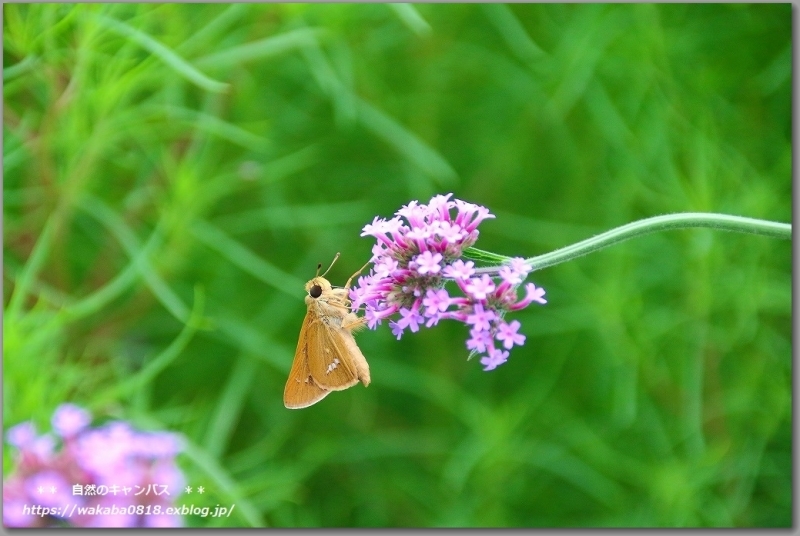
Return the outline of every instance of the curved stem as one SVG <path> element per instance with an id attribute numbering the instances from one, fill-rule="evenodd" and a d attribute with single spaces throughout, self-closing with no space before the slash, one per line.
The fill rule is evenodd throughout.
<path id="1" fill-rule="evenodd" d="M 715 213 L 677 213 L 648 218 L 627 224 L 582 241 L 545 254 L 526 259 L 526 263 L 536 270 L 555 265 L 599 250 L 609 246 L 635 237 L 654 232 L 675 229 L 706 227 L 729 231 L 756 234 L 775 238 L 790 239 L 792 234 L 791 224 Z M 468 247 L 464 254 L 470 258 L 492 262 L 506 262 L 512 258 Z M 496 269 L 488 267 L 475 270 L 479 272 L 490 272 Z"/>

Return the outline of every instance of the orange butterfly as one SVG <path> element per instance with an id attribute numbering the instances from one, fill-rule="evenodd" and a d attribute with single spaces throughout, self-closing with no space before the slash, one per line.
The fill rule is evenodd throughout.
<path id="1" fill-rule="evenodd" d="M 319 401 L 332 391 L 344 390 L 361 381 L 366 387 L 371 382 L 368 363 L 354 340 L 353 331 L 363 327 L 365 319 L 350 311 L 349 289 L 351 282 L 367 265 L 349 278 L 344 288 L 333 288 L 325 276 L 330 268 L 321 276 L 317 275 L 305 284 L 307 313 L 303 322 L 294 359 L 284 391 L 284 403 L 287 408 L 296 409 L 308 407 Z M 331 267 L 340 256 L 337 252 Z M 317 274 L 322 266 L 318 265 Z"/>

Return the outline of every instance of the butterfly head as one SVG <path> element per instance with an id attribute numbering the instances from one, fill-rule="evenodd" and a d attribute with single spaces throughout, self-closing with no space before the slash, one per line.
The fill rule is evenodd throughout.
<path id="1" fill-rule="evenodd" d="M 305 289 L 309 296 L 314 299 L 318 299 L 324 293 L 331 290 L 332 287 L 328 280 L 321 276 L 317 276 L 305 284 Z"/>

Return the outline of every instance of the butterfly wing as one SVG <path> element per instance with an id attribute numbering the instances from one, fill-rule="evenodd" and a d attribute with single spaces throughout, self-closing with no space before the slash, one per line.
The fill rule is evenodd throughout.
<path id="1" fill-rule="evenodd" d="M 310 350 L 315 357 L 308 361 L 309 371 L 315 383 L 324 390 L 344 390 L 358 383 L 359 379 L 358 371 L 351 354 L 354 350 L 361 354 L 350 332 L 341 326 L 341 318 L 320 315 L 309 326 L 308 338 Z"/>
<path id="2" fill-rule="evenodd" d="M 346 354 L 352 359 L 352 368 L 354 368 L 358 379 L 365 387 L 369 385 L 371 380 L 368 364 L 363 354 L 355 341 L 352 333 L 356 330 L 364 327 L 365 321 L 363 317 L 359 318 L 354 313 L 350 313 L 342 320 L 343 324 L 342 328 L 343 334 L 342 340 L 347 350 Z"/>
<path id="3" fill-rule="evenodd" d="M 311 314 L 307 314 L 302 325 L 299 340 L 294 359 L 284 391 L 284 405 L 290 409 L 298 409 L 310 406 L 325 397 L 330 392 L 319 386 L 314 380 L 309 369 L 308 359 L 309 351 L 308 333 L 315 321 Z"/>

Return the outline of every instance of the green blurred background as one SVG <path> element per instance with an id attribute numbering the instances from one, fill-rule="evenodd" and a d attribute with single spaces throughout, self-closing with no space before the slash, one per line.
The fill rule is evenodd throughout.
<path id="1" fill-rule="evenodd" d="M 138 427 L 179 431 L 189 440 L 180 462 L 191 486 L 205 485 L 206 496 L 181 496 L 180 504 L 237 506 L 230 519 L 186 517 L 189 526 L 530 527 L 791 526 L 791 243 L 769 238 L 700 229 L 651 234 L 529 276 L 547 291 L 548 304 L 516 313 L 528 342 L 492 373 L 466 358 L 466 326 L 447 322 L 396 341 L 386 325 L 357 337 L 371 367 L 373 384 L 334 394 L 307 410 L 286 410 L 281 398 L 305 310 L 302 285 L 339 250 L 343 255 L 327 277 L 339 285 L 369 258 L 372 242 L 358 234 L 377 215 L 387 218 L 405 203 L 443 193 L 486 206 L 498 217 L 482 224 L 478 248 L 508 255 L 531 257 L 644 217 L 673 212 L 705 211 L 791 221 L 791 5 L 593 5 L 4 4 L 4 19 L 4 279 L 3 427 L 32 418 L 44 429 L 56 405 L 70 400 L 104 416 L 130 418 Z M 4 474 L 13 467 L 6 448 Z"/>

